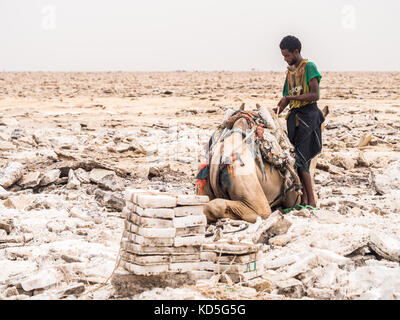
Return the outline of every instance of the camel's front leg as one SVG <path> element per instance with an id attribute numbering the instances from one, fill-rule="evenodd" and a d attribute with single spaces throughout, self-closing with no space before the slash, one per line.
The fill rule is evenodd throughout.
<path id="1" fill-rule="evenodd" d="M 204 205 L 204 213 L 206 216 L 208 224 L 214 222 L 222 218 L 229 218 L 235 220 L 244 220 L 252 223 L 256 222 L 257 218 L 261 216 L 266 219 L 264 212 L 256 212 L 252 209 L 247 206 L 243 203 L 239 201 L 225 200 L 226 199 L 217 198 Z"/>

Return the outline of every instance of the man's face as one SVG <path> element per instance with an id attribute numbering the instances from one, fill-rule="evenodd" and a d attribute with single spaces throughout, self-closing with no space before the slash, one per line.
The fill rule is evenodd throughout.
<path id="1" fill-rule="evenodd" d="M 283 56 L 285 61 L 291 66 L 295 64 L 297 62 L 299 53 L 298 54 L 298 50 L 296 49 L 292 52 L 291 52 L 287 49 L 282 49 L 281 52 Z"/>

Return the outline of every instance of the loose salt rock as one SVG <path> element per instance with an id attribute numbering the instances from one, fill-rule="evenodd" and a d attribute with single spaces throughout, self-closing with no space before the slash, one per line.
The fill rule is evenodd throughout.
<path id="1" fill-rule="evenodd" d="M 80 185 L 81 184 L 80 182 L 75 175 L 73 170 L 71 169 L 70 169 L 68 174 L 68 178 L 67 189 L 77 189 Z"/>
<path id="2" fill-rule="evenodd" d="M 382 233 L 375 232 L 371 232 L 370 237 L 369 246 L 378 254 L 384 258 L 388 260 L 399 262 L 400 260 L 400 242 L 399 240 Z"/>
<path id="3" fill-rule="evenodd" d="M 285 266 L 290 265 L 296 262 L 296 257 L 294 256 L 285 256 L 287 257 L 278 258 L 271 261 L 267 261 L 264 263 L 264 267 L 267 269 L 278 269 Z"/>
<path id="4" fill-rule="evenodd" d="M 90 176 L 88 172 L 81 168 L 79 168 L 75 170 L 74 173 L 78 180 L 82 183 L 90 183 Z"/>
<path id="5" fill-rule="evenodd" d="M 22 177 L 23 171 L 23 165 L 17 162 L 12 162 L 4 169 L 0 175 L 0 186 L 6 188 L 12 185 Z"/>
<path id="6" fill-rule="evenodd" d="M 41 270 L 33 275 L 29 276 L 21 282 L 21 287 L 26 291 L 30 291 L 35 289 L 46 288 L 51 286 L 57 283 L 58 279 L 57 278 L 57 274 L 55 271 L 51 270 Z"/>
<path id="7" fill-rule="evenodd" d="M 9 195 L 10 193 L 7 191 L 1 186 L 0 187 L 0 199 L 6 199 Z"/>
<path id="8" fill-rule="evenodd" d="M 39 172 L 30 172 L 22 178 L 18 184 L 23 188 L 32 188 L 38 186 L 41 180 L 41 173 Z"/>
<path id="9" fill-rule="evenodd" d="M 53 183 L 57 181 L 60 175 L 61 171 L 58 169 L 52 169 L 54 170 L 50 170 L 44 173 L 42 177 L 39 185 L 41 186 L 45 186 Z"/>

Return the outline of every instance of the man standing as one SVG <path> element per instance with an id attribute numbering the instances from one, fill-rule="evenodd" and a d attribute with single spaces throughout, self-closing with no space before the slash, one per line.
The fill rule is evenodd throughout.
<path id="1" fill-rule="evenodd" d="M 283 91 L 283 97 L 278 104 L 278 108 L 274 108 L 274 111 L 280 113 L 289 105 L 290 109 L 286 117 L 287 123 L 288 138 L 295 147 L 295 155 L 297 170 L 302 183 L 302 196 L 300 205 L 296 205 L 296 209 L 307 208 L 316 209 L 316 204 L 313 191 L 311 176 L 309 170 L 310 166 L 310 162 L 316 155 L 320 153 L 322 148 L 321 131 L 321 125 L 325 119 L 316 102 L 319 98 L 319 85 L 321 77 L 314 63 L 305 59 L 301 55 L 301 44 L 298 38 L 291 36 L 285 36 L 280 43 L 281 52 L 288 65 Z"/>

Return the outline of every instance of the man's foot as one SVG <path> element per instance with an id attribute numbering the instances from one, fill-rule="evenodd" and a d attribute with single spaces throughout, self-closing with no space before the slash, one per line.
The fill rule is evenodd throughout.
<path id="1" fill-rule="evenodd" d="M 320 209 L 316 207 L 316 204 L 315 206 L 307 205 L 306 204 L 305 208 L 313 210 L 318 210 Z"/>
<path id="2" fill-rule="evenodd" d="M 295 206 L 296 210 L 301 210 L 305 208 L 306 208 L 307 205 L 305 204 L 296 204 Z"/>

